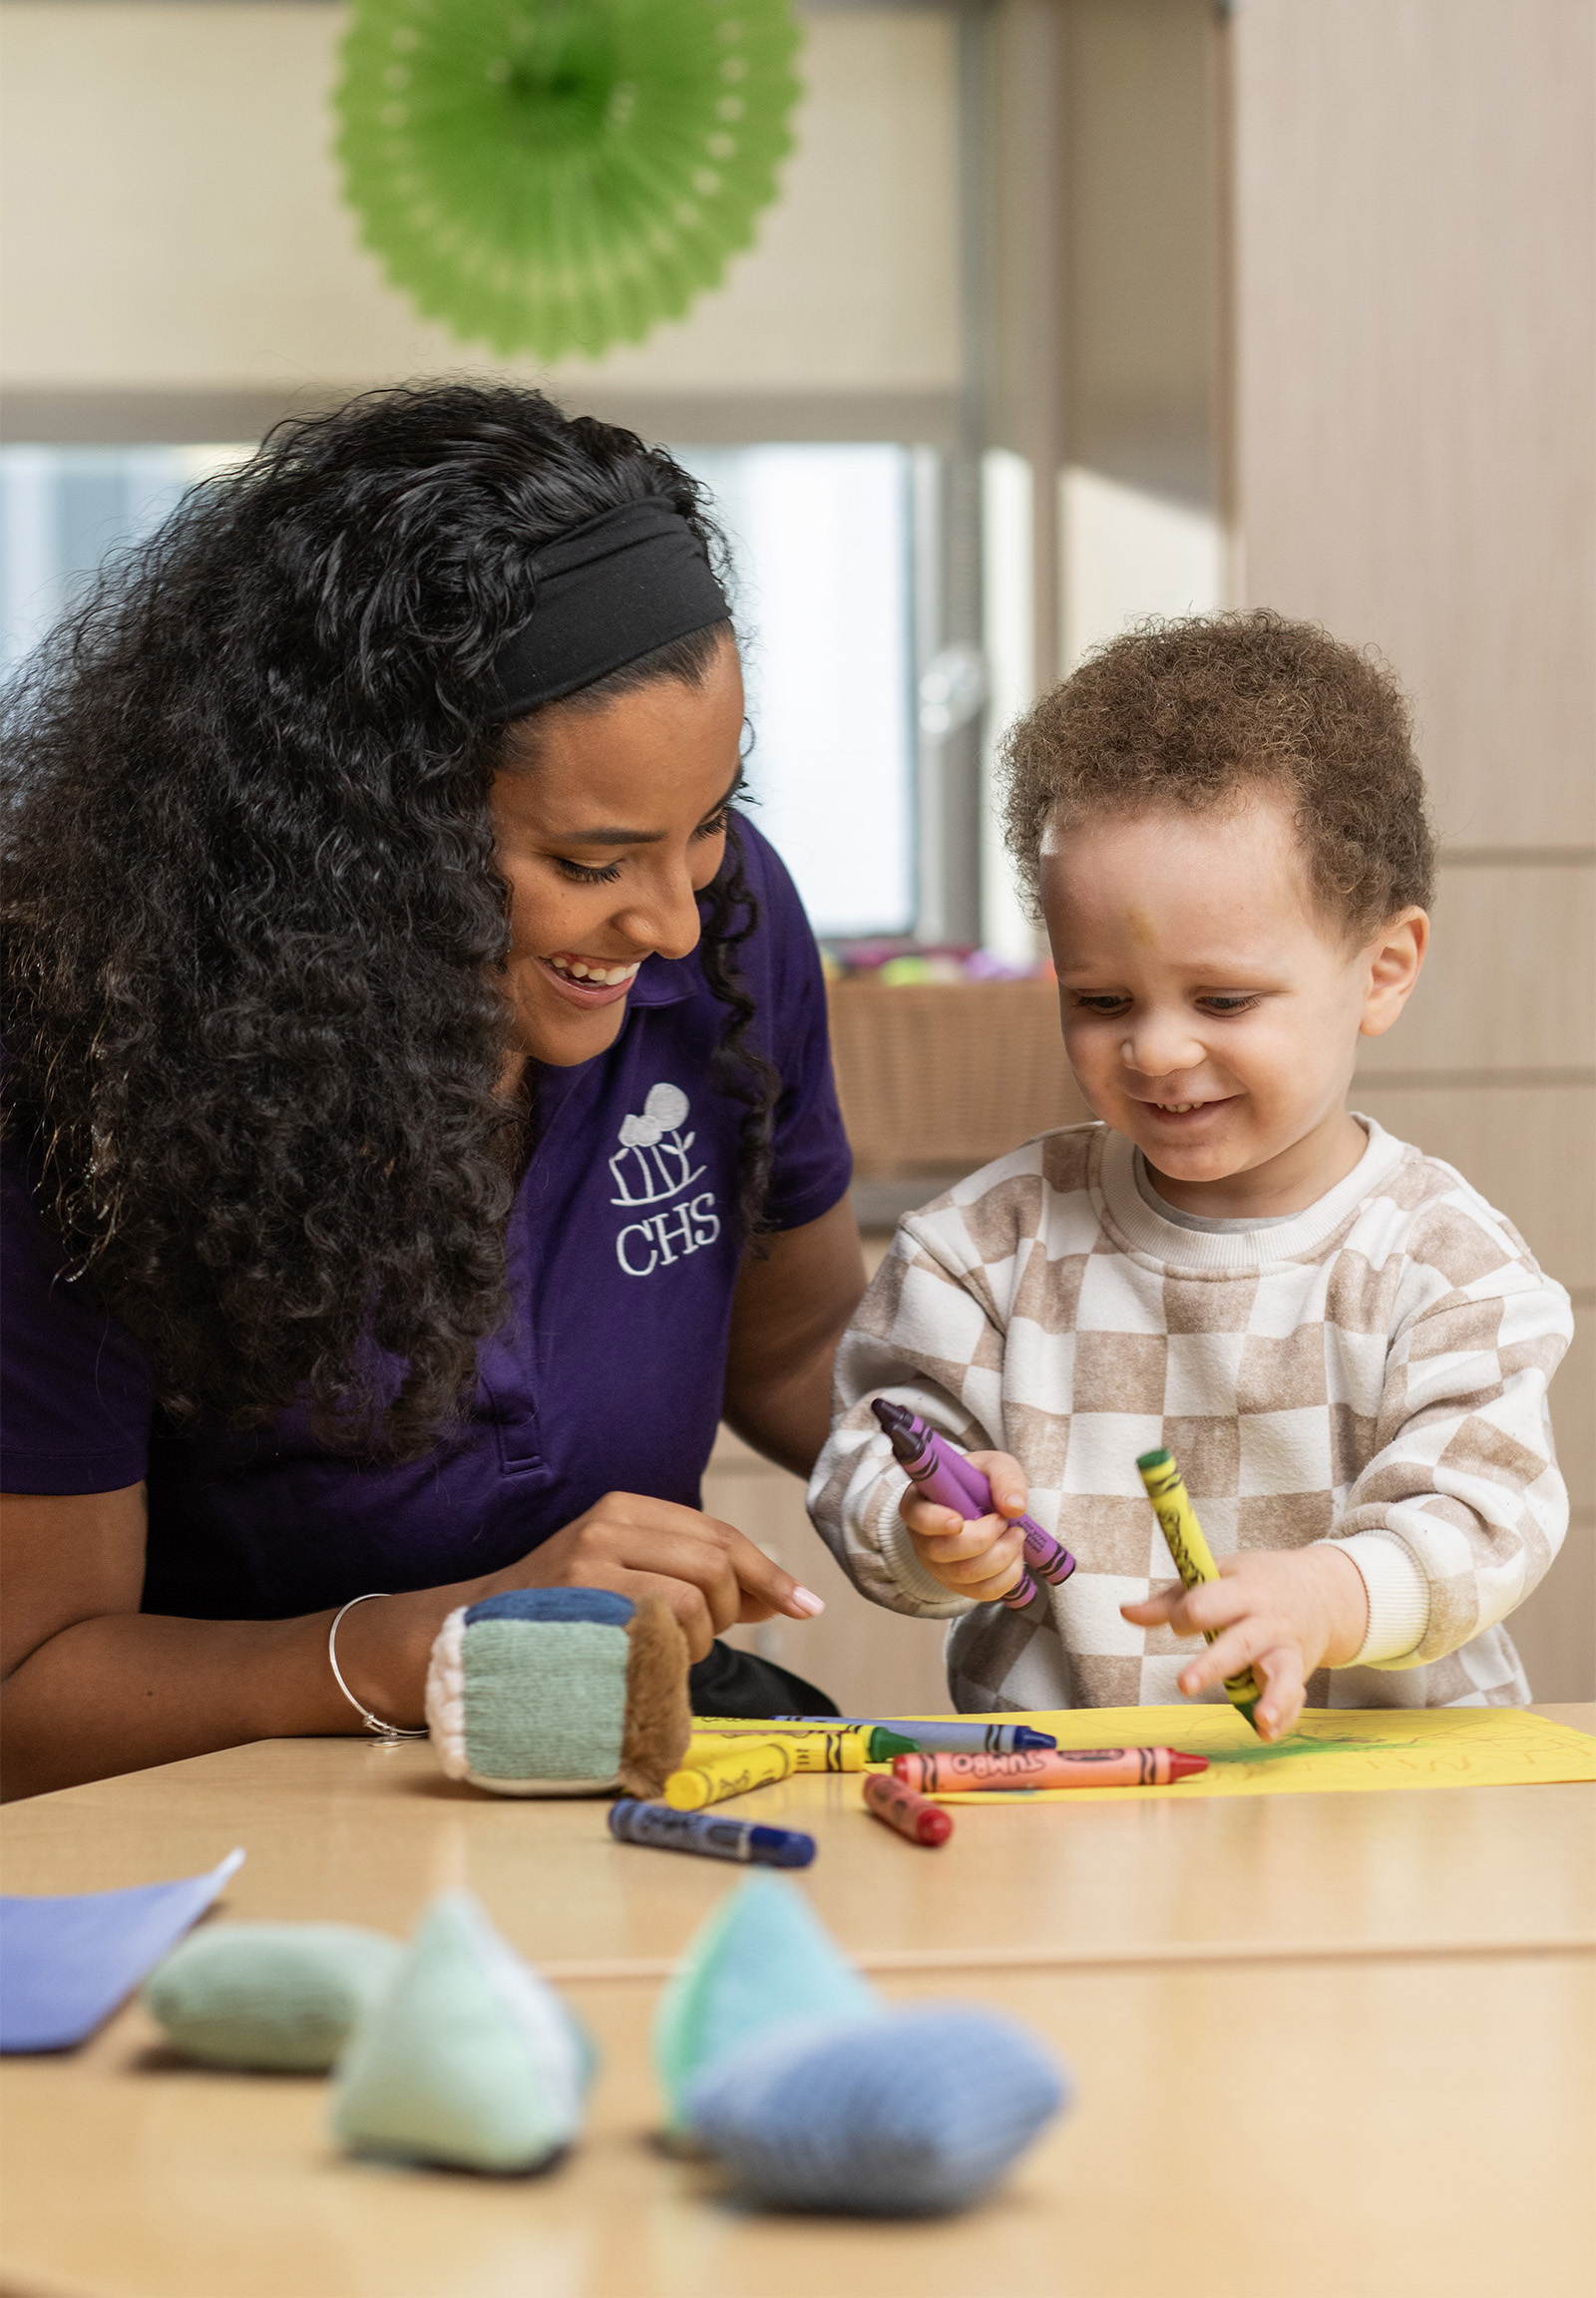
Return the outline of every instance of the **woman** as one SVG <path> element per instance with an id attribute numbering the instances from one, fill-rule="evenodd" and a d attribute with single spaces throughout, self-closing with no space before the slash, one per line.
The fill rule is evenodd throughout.
<path id="1" fill-rule="evenodd" d="M 451 386 L 383 394 L 277 433 L 241 472 L 203 488 L 47 648 L 14 698 L 5 1009 L 8 1103 L 4 1172 L 5 1791 L 32 1792 L 265 1736 L 418 1727 L 429 1645 L 448 1611 L 506 1587 L 568 1584 L 664 1593 L 689 1637 L 696 1704 L 778 1711 L 818 1697 L 712 1640 L 733 1622 L 817 1614 L 821 1603 L 697 1501 L 719 1414 L 768 1455 L 806 1474 L 825 1436 L 832 1352 L 864 1285 L 814 944 L 780 862 L 736 812 L 743 706 L 738 658 L 697 486 L 664 452 L 522 391 Z"/>

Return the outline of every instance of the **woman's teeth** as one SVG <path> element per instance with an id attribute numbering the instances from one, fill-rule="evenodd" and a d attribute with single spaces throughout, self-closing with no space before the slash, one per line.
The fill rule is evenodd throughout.
<path id="1" fill-rule="evenodd" d="M 554 969 L 569 978 L 608 986 L 615 985 L 628 980 L 637 972 L 640 961 L 624 964 L 607 966 L 571 958 L 551 956 L 548 961 Z"/>

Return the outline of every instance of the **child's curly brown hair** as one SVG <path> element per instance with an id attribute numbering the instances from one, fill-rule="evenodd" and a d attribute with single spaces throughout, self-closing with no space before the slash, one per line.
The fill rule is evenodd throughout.
<path id="1" fill-rule="evenodd" d="M 1356 942 L 1404 909 L 1430 903 L 1434 845 L 1405 697 L 1381 659 L 1336 640 L 1318 626 L 1256 609 L 1141 624 L 1098 649 L 1009 729 L 1000 750 L 1004 832 L 1033 914 L 1039 914 L 1039 854 L 1046 827 L 1109 811 L 1128 812 L 1172 805 L 1204 810 L 1234 805 L 1244 794 L 1274 786 L 1291 800 L 1315 900 Z"/>

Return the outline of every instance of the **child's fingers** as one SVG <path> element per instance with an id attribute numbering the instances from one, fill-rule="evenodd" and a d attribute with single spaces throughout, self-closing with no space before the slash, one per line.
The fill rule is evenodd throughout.
<path id="1" fill-rule="evenodd" d="M 1254 1710 L 1253 1720 L 1263 1738 L 1272 1742 L 1286 1736 L 1295 1726 L 1304 1707 L 1306 1692 L 1302 1654 L 1295 1645 L 1278 1645 L 1253 1663 L 1254 1674 L 1264 1685 L 1263 1694 Z"/>
<path id="2" fill-rule="evenodd" d="M 1005 1517 L 1014 1518 L 1025 1512 L 1028 1495 L 1027 1481 L 1023 1470 L 1015 1459 L 1006 1453 L 982 1451 L 969 1454 L 971 1461 L 989 1479 L 995 1508 Z"/>
<path id="3" fill-rule="evenodd" d="M 1250 1667 L 1267 1652 L 1280 1648 L 1284 1638 L 1280 1619 L 1251 1616 L 1228 1627 L 1213 1643 L 1183 1668 L 1178 1681 L 1180 1691 L 1193 1697 Z"/>
<path id="4" fill-rule="evenodd" d="M 917 1551 L 923 1561 L 932 1567 L 968 1567 L 979 1563 L 987 1574 L 996 1569 L 999 1549 L 1003 1558 L 1018 1554 L 1023 1544 L 1022 1535 L 998 1516 L 990 1515 L 961 1525 L 958 1532 L 917 1538 Z"/>
<path id="5" fill-rule="evenodd" d="M 1023 1567 L 1017 1559 L 1010 1562 L 1007 1568 L 980 1581 L 962 1584 L 957 1592 L 979 1603 L 997 1602 L 1017 1587 Z"/>
<path id="6" fill-rule="evenodd" d="M 1146 1627 L 1170 1624 L 1179 1608 L 1185 1601 L 1185 1592 L 1178 1580 L 1171 1580 L 1155 1590 L 1148 1598 L 1119 1607 L 1121 1616 L 1133 1624 Z"/>
<path id="7" fill-rule="evenodd" d="M 1256 1587 L 1231 1579 L 1203 1583 L 1179 1595 L 1168 1614 L 1169 1623 L 1178 1636 L 1218 1633 L 1258 1614 L 1267 1600 Z"/>
<path id="8" fill-rule="evenodd" d="M 951 1592 L 978 1602 L 994 1601 L 1016 1586 L 1023 1570 L 1022 1537 L 1015 1529 L 1001 1526 L 999 1519 L 980 1519 L 981 1525 L 999 1525 L 998 1534 L 981 1549 L 964 1555 L 942 1556 L 935 1551 L 958 1543 L 927 1542 L 918 1544 L 919 1559 Z"/>
<path id="9" fill-rule="evenodd" d="M 955 1536 L 963 1529 L 967 1520 L 945 1505 L 927 1500 L 911 1485 L 901 1500 L 899 1509 L 900 1517 L 918 1539 Z M 996 1518 L 976 1520 L 996 1522 Z"/>
<path id="10" fill-rule="evenodd" d="M 1020 1542 L 1022 1538 L 1002 1517 L 992 1514 L 968 1521 L 952 1517 L 944 1510 L 936 1509 L 931 1512 L 931 1528 L 924 1533 L 911 1523 L 919 1552 L 928 1563 L 956 1562 L 985 1557 L 999 1539 Z"/>

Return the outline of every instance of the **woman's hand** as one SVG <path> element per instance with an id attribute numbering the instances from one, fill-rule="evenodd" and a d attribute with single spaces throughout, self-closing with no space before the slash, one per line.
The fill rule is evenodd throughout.
<path id="1" fill-rule="evenodd" d="M 31 1794 L 267 1737 L 361 1731 L 360 1718 L 335 1683 L 327 1658 L 332 1611 L 279 1620 L 219 1621 L 143 1614 L 139 1609 L 145 1572 L 146 1512 L 142 1486 L 103 1494 L 7 1497 L 3 1508 L 6 1601 L 0 1668 L 5 1680 L 4 1795 Z M 704 1656 L 717 1629 L 779 1613 L 806 1620 L 824 1606 L 732 1527 L 684 1506 L 614 1492 L 505 1571 L 452 1585 L 397 1594 L 349 1609 L 336 1631 L 339 1664 L 354 1696 L 381 1718 L 411 1729 L 421 1724 L 431 1644 L 448 1613 L 514 1587 L 591 1585 L 632 1595 L 655 1589 L 669 1601 L 695 1659 Z"/>
<path id="2" fill-rule="evenodd" d="M 736 1624 L 762 1621 L 777 1613 L 802 1621 L 822 1613 L 824 1602 L 779 1567 L 733 1526 L 684 1506 L 634 1493 L 611 1492 L 572 1523 L 485 1585 L 483 1594 L 521 1587 L 601 1587 L 635 1598 L 650 1592 L 664 1597 L 683 1630 L 693 1661 L 704 1659 L 716 1634 Z"/>
<path id="3" fill-rule="evenodd" d="M 967 1521 L 945 1505 L 927 1501 L 911 1483 L 900 1504 L 900 1515 L 914 1538 L 917 1557 L 927 1571 L 953 1594 L 977 1602 L 993 1602 L 1016 1587 L 1023 1569 L 1023 1536 L 1012 1521 L 1025 1513 L 1027 1489 L 1022 1469 L 1011 1456 L 998 1452 L 974 1452 L 968 1455 L 972 1464 L 989 1478 L 996 1506 L 995 1513 Z"/>
<path id="4" fill-rule="evenodd" d="M 1179 1637 L 1219 1631 L 1216 1641 L 1188 1664 L 1178 1679 L 1180 1692 L 1193 1697 L 1250 1667 L 1263 1690 L 1253 1720 L 1265 1740 L 1280 1739 L 1293 1729 L 1304 1705 L 1307 1679 L 1321 1666 L 1347 1666 L 1360 1650 L 1368 1630 L 1369 1606 L 1364 1580 L 1352 1558 L 1334 1543 L 1317 1543 L 1295 1552 L 1248 1552 L 1219 1559 L 1219 1580 L 1121 1607 L 1122 1616 L 1136 1627 L 1170 1626 Z"/>

